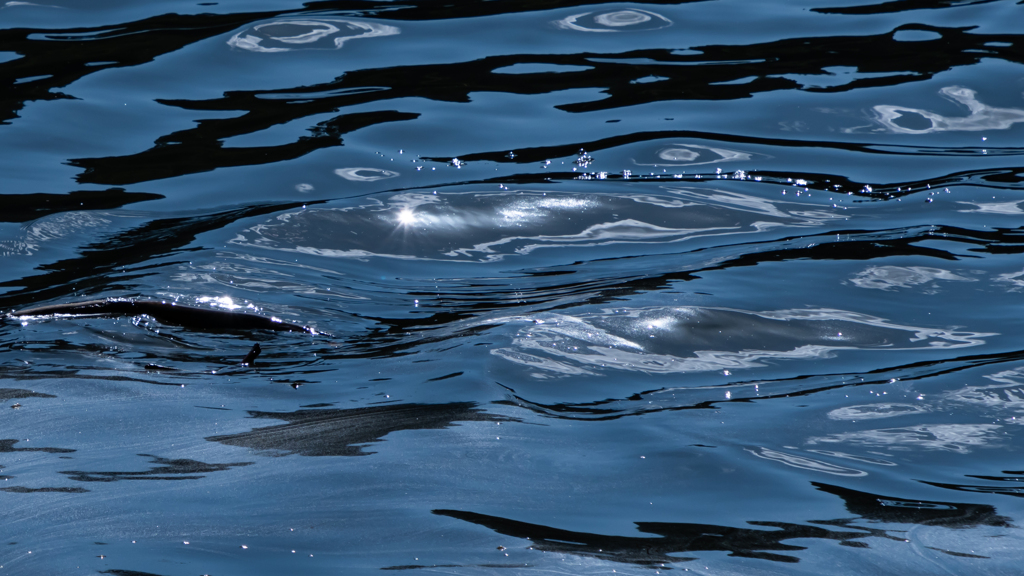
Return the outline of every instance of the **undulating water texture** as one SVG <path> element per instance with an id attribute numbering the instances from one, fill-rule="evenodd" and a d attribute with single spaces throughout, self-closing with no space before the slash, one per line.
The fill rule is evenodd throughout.
<path id="1" fill-rule="evenodd" d="M 1020 574 L 1024 554 L 1024 10 L 1016 0 L 716 0 L 650 3 L 295 1 L 224 2 L 0 1 L 0 526 L 0 575 L 239 576 L 293 574 L 522 574 L 897 575 Z"/>

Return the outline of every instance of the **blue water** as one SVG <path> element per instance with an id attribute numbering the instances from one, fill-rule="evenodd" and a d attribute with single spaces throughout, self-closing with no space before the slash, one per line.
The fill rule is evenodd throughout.
<path id="1" fill-rule="evenodd" d="M 0 4 L 0 313 L 0 574 L 192 575 L 430 573 L 578 574 L 696 572 L 711 574 L 1017 574 L 1023 557 L 1024 352 L 1016 338 L 1022 331 L 1024 176 L 1024 6 L 1010 1 L 571 3 L 203 2 L 46 2 Z M 241 326 L 219 312 L 263 318 L 267 329 Z M 32 308 L 96 301 L 92 308 Z"/>

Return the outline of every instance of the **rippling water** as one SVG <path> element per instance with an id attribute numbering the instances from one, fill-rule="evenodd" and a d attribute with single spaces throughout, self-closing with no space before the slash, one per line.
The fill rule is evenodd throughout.
<path id="1" fill-rule="evenodd" d="M 0 180 L 0 507 L 0 574 L 374 574 L 386 570 L 455 574 L 578 574 L 695 571 L 711 574 L 1014 574 L 1021 568 L 1024 418 L 1023 261 L 1024 7 L 1005 1 L 575 3 L 435 2 L 76 3 L 60 0 L 0 4 L 0 150 L 6 160 Z"/>

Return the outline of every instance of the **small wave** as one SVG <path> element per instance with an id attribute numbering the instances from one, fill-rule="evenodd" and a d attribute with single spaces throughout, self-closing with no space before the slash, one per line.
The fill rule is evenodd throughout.
<path id="1" fill-rule="evenodd" d="M 242 231 L 231 243 L 330 257 L 380 257 L 406 259 L 489 262 L 546 249 L 680 242 L 703 237 L 738 234 L 755 234 L 769 227 L 803 227 L 819 225 L 818 217 L 802 212 L 788 212 L 785 203 L 719 190 L 696 190 L 675 187 L 662 194 L 586 195 L 527 190 L 503 192 L 443 193 L 407 192 L 355 200 L 359 204 L 340 207 L 311 208 L 279 215 L 272 221 Z M 347 168 L 335 172 L 348 180 L 367 182 L 398 174 L 371 168 Z M 339 229 L 353 231 L 348 236 L 335 233 Z M 661 206 L 663 210 L 651 210 L 650 204 Z"/>
<path id="2" fill-rule="evenodd" d="M 20 256 L 31 255 L 38 251 L 42 245 L 57 240 L 94 228 L 103 228 L 111 224 L 112 220 L 90 212 L 80 211 L 53 214 L 43 217 L 24 227 L 20 238 L 0 241 L 0 256 Z"/>
<path id="3" fill-rule="evenodd" d="M 255 52 L 269 53 L 284 52 L 300 49 L 337 49 L 342 47 L 348 40 L 396 35 L 400 33 L 400 28 L 373 22 L 339 19 L 282 19 L 255 25 L 231 37 L 226 43 L 232 47 Z"/>
<path id="4" fill-rule="evenodd" d="M 610 309 L 577 317 L 552 313 L 507 320 L 527 323 L 513 338 L 511 346 L 492 350 L 493 355 L 538 370 L 564 375 L 620 370 L 653 374 L 712 372 L 760 367 L 769 362 L 825 359 L 842 350 L 904 350 L 920 348 L 953 348 L 978 345 L 987 334 L 945 331 L 891 324 L 882 319 L 856 313 L 829 309 L 789 310 L 761 312 L 699 307 L 651 307 Z"/>
<path id="5" fill-rule="evenodd" d="M 582 13 L 573 15 L 554 22 L 555 26 L 562 29 L 584 32 L 601 32 L 599 33 L 630 31 L 649 31 L 664 28 L 672 24 L 671 20 L 654 12 L 637 9 L 628 9 L 626 10 Z"/>

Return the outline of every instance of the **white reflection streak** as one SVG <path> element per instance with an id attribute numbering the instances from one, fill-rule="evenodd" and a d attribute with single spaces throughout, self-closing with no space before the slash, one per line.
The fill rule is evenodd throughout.
<path id="1" fill-rule="evenodd" d="M 685 198 L 691 198 L 701 204 L 716 204 L 725 206 L 731 209 L 788 219 L 795 218 L 795 214 L 784 211 L 778 207 L 777 202 L 754 196 L 721 190 L 714 189 L 707 191 L 675 187 L 665 187 L 664 189 Z M 821 221 L 813 220 L 804 221 L 802 225 L 818 225 Z M 796 203 L 784 202 L 789 205 Z M 800 225 L 800 223 L 794 223 L 791 225 Z"/>
<path id="2" fill-rule="evenodd" d="M 661 161 L 656 163 L 642 163 L 634 161 L 637 166 L 693 166 L 740 161 L 749 161 L 754 156 L 750 153 L 733 150 L 693 144 L 672 144 L 677 148 L 664 148 L 656 154 Z M 693 149 L 702 150 L 707 150 L 718 155 L 717 158 L 694 162 L 700 158 L 701 153 Z"/>
<path id="3" fill-rule="evenodd" d="M 963 454 L 968 453 L 971 448 L 985 446 L 995 439 L 995 431 L 1003 427 L 995 424 L 945 424 L 943 425 L 923 425 L 908 427 L 870 430 L 837 434 L 822 437 L 810 438 L 808 444 L 825 443 L 851 443 L 876 446 L 884 446 L 891 450 L 914 447 L 955 452 Z"/>
<path id="4" fill-rule="evenodd" d="M 566 374 L 575 373 L 580 368 L 565 371 L 566 361 L 588 366 L 651 373 L 687 373 L 742 369 L 762 366 L 764 360 L 822 359 L 831 357 L 835 351 L 864 349 L 862 346 L 842 345 L 843 337 L 829 337 L 825 339 L 838 340 L 837 344 L 807 344 L 788 350 L 766 350 L 760 349 L 735 351 L 697 350 L 685 357 L 668 354 L 649 353 L 641 343 L 614 334 L 584 319 L 559 315 L 544 315 L 544 322 L 521 329 L 508 348 L 495 349 L 491 353 L 521 364 L 532 364 L 527 358 L 515 356 L 516 351 L 528 351 L 528 358 L 537 358 L 538 354 L 563 360 L 551 365 L 532 365 Z M 914 334 L 907 339 L 911 342 L 925 341 L 929 347 L 951 349 L 982 344 L 989 333 L 957 332 L 893 324 L 869 315 L 830 309 L 742 312 L 774 320 L 841 321 Z M 647 338 L 653 329 L 669 330 L 680 320 L 667 312 L 685 315 L 692 313 L 693 308 L 671 308 L 654 320 L 637 317 L 650 309 L 633 309 L 630 315 L 638 319 L 633 324 Z M 887 345 L 887 350 L 904 350 L 910 348 Z M 597 319 L 612 317 L 609 310 Z"/>
<path id="5" fill-rule="evenodd" d="M 892 403 L 882 403 L 854 406 L 850 406 L 834 409 L 828 413 L 828 417 L 835 420 L 866 420 L 887 418 L 900 416 L 908 414 L 928 412 L 925 407 L 908 404 Z"/>
<path id="6" fill-rule="evenodd" d="M 818 450 L 812 449 L 806 451 L 832 457 L 852 460 L 864 463 L 885 466 L 897 466 L 897 463 L 886 460 L 855 455 L 842 452 L 825 450 Z"/>
<path id="7" fill-rule="evenodd" d="M 341 168 L 334 171 L 338 176 L 351 181 L 364 182 L 372 182 L 399 176 L 398 172 L 383 169 L 360 167 L 354 167 L 352 168 Z"/>
<path id="8" fill-rule="evenodd" d="M 1012 273 L 1007 273 L 999 275 L 995 280 L 999 282 L 1006 282 L 1014 285 L 1009 290 L 1010 292 L 1017 291 L 1024 287 L 1024 269 L 1023 271 Z"/>
<path id="9" fill-rule="evenodd" d="M 396 35 L 400 33 L 400 29 L 396 27 L 377 23 L 340 19 L 290 20 L 284 19 L 256 25 L 245 31 L 237 33 L 228 40 L 227 44 L 232 47 L 260 53 L 275 53 L 291 51 L 291 47 L 273 47 L 263 46 L 262 43 L 267 40 L 296 45 L 312 43 L 342 31 L 336 24 L 343 25 L 350 29 L 364 30 L 361 34 L 335 37 L 333 43 L 334 48 L 341 48 L 346 41 L 354 39 Z M 309 27 L 309 31 L 291 36 L 274 36 L 268 33 L 259 34 L 262 29 L 282 25 Z"/>
<path id="10" fill-rule="evenodd" d="M 795 455 L 762 447 L 756 450 L 750 449 L 743 449 L 755 456 L 763 459 L 776 461 L 791 467 L 840 476 L 851 477 L 859 477 L 866 476 L 867 472 L 851 468 L 839 466 L 808 457 Z"/>
<path id="11" fill-rule="evenodd" d="M 657 13 L 636 9 L 602 13 L 593 17 L 594 22 L 608 28 L 591 28 L 579 24 L 578 20 L 595 13 L 587 12 L 569 16 L 552 23 L 558 28 L 583 32 L 596 32 L 600 33 L 619 32 L 618 28 L 625 28 L 650 23 L 650 26 L 645 26 L 640 30 L 653 30 L 671 25 L 671 21 Z"/>
<path id="12" fill-rule="evenodd" d="M 694 351 L 694 356 L 685 358 L 666 354 L 643 353 L 638 344 L 630 342 L 631 348 L 640 348 L 637 353 L 612 347 L 580 346 L 563 345 L 561 350 L 558 342 L 536 337 L 528 339 L 515 338 L 512 345 L 521 349 L 542 351 L 551 355 L 573 360 L 582 364 L 650 373 L 684 373 L 721 371 L 725 369 L 734 370 L 764 366 L 761 361 L 767 359 L 784 360 L 829 358 L 833 351 L 846 348 L 815 345 L 804 345 L 788 351 L 763 351 L 755 350 L 736 352 L 706 350 Z"/>
<path id="13" fill-rule="evenodd" d="M 670 228 L 658 226 L 631 219 L 627 219 L 619 221 L 602 223 L 590 226 L 577 234 L 561 235 L 511 236 L 447 252 L 447 256 L 471 256 L 475 253 L 492 254 L 496 252 L 495 248 L 507 244 L 523 241 L 530 242 L 514 250 L 518 254 L 527 254 L 539 248 L 553 248 L 570 246 L 587 247 L 628 242 L 645 241 L 649 242 L 660 239 L 672 242 L 727 233 L 753 233 L 751 232 L 737 232 L 738 227 L 721 227 L 694 229 Z M 488 260 L 499 260 L 503 258 L 503 253 L 488 257 Z"/>
<path id="14" fill-rule="evenodd" d="M 1007 129 L 1017 122 L 1024 122 L 1024 110 L 1011 108 L 997 108 L 986 105 L 977 100 L 975 91 L 964 87 L 950 86 L 941 89 L 940 94 L 966 106 L 971 113 L 965 117 L 949 117 L 921 109 L 891 105 L 875 105 L 874 109 L 878 115 L 877 121 L 892 132 L 906 134 L 923 134 L 948 131 L 975 131 Z M 894 122 L 906 113 L 917 114 L 930 121 L 932 126 L 922 129 L 905 128 Z"/>
<path id="15" fill-rule="evenodd" d="M 874 266 L 864 270 L 851 279 L 852 283 L 860 288 L 886 290 L 891 290 L 897 288 L 904 288 L 937 280 L 974 282 L 974 279 L 963 277 L 944 269 L 915 266 L 910 267 L 890 266 Z"/>
<path id="16" fill-rule="evenodd" d="M 55 214 L 42 217 L 28 225 L 19 239 L 0 240 L 0 256 L 31 255 L 40 249 L 41 245 L 47 242 L 81 232 L 89 228 L 100 228 L 109 226 L 113 221 L 102 216 L 112 216 L 108 214 L 99 215 L 95 213 L 74 211 Z"/>
<path id="17" fill-rule="evenodd" d="M 978 345 L 986 343 L 982 338 L 999 335 L 995 333 L 961 332 L 947 330 L 915 327 L 907 325 L 892 324 L 883 319 L 865 314 L 833 309 L 809 309 L 807 310 L 786 310 L 770 312 L 758 312 L 757 315 L 767 318 L 779 319 L 826 320 L 843 320 L 883 328 L 894 329 L 912 332 L 916 335 L 909 340 L 912 342 L 930 340 L 929 345 L 933 347 L 944 348 L 958 348 Z"/>
<path id="18" fill-rule="evenodd" d="M 1024 210 L 1020 209 L 1023 201 L 997 202 L 986 203 L 982 202 L 962 201 L 957 201 L 958 204 L 974 205 L 978 208 L 974 210 L 960 210 L 957 212 L 966 213 L 978 213 L 993 214 L 1016 215 L 1024 214 Z"/>
<path id="19" fill-rule="evenodd" d="M 947 396 L 951 401 L 985 406 L 991 408 L 998 408 L 1024 411 L 1024 384 L 1018 379 L 1022 378 L 1021 369 L 1015 369 L 984 376 L 988 379 L 998 383 L 994 385 L 982 386 L 967 386 L 959 390 L 950 392 Z"/>

